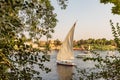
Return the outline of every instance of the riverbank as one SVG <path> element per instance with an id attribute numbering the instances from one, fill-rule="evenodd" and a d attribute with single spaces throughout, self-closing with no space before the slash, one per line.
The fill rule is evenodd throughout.
<path id="1" fill-rule="evenodd" d="M 90 45 L 90 50 L 116 50 L 118 48 L 116 46 L 108 45 Z M 78 46 L 73 47 L 73 50 L 82 50 L 80 51 L 84 50 L 88 50 L 88 46 L 84 45 L 82 45 L 86 47 L 83 49 L 82 47 L 78 47 Z M 60 45 L 59 47 L 52 47 L 49 49 L 54 50 L 59 50 L 60 49 Z"/>

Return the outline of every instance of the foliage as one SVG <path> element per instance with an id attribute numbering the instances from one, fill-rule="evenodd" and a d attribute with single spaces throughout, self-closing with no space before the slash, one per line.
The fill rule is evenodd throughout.
<path id="1" fill-rule="evenodd" d="M 111 8 L 113 14 L 117 14 L 120 15 L 120 0 L 100 0 L 101 3 L 108 4 L 108 3 L 113 4 L 112 10 Z"/>
<path id="2" fill-rule="evenodd" d="M 57 38 L 55 41 L 54 39 L 54 44 L 56 47 L 61 45 L 61 43 Z"/>
<path id="3" fill-rule="evenodd" d="M 80 80 L 101 80 L 99 79 L 106 80 L 119 80 L 120 76 L 120 71 L 119 73 L 120 69 L 120 66 L 119 68 L 120 64 L 119 61 L 120 63 L 120 57 L 114 56 L 106 56 L 105 58 L 101 57 L 97 52 L 94 58 L 87 58 L 83 60 L 87 61 L 85 60 L 90 60 L 96 62 L 95 67 L 88 69 L 90 68 L 81 70 L 79 69 L 77 70 L 79 77 Z"/>
<path id="4" fill-rule="evenodd" d="M 49 69 L 44 67 L 43 62 L 48 61 L 49 58 L 46 58 L 44 54 L 41 58 L 41 56 L 38 57 L 38 53 L 42 52 L 41 51 L 34 49 L 29 46 L 27 46 L 23 43 L 27 40 L 26 35 L 22 34 L 26 31 L 29 35 L 31 40 L 39 40 L 42 36 L 46 36 L 47 39 L 51 37 L 51 33 L 55 32 L 54 31 L 54 27 L 56 26 L 57 19 L 56 21 L 56 15 L 53 11 L 54 9 L 55 8 L 51 5 L 50 0 L 0 0 L 0 43 L 0 80 L 9 80 L 12 78 L 16 78 L 13 80 L 18 80 L 18 78 L 25 79 L 29 80 L 33 78 L 35 72 L 36 73 L 39 71 L 36 71 L 31 68 L 26 67 L 24 66 L 28 64 L 32 65 L 36 65 L 41 66 L 40 69 L 42 69 L 45 71 L 49 72 Z M 61 0 L 57 2 L 59 2 L 61 6 L 65 4 Z M 16 57 L 12 58 L 9 56 L 12 55 Z M 48 51 L 44 51 L 45 54 Z M 22 67 L 21 71 L 20 68 L 20 67 Z M 10 69 L 10 72 L 7 71 Z M 17 65 L 19 66 L 16 66 Z"/>
<path id="5" fill-rule="evenodd" d="M 93 50 L 116 50 L 116 46 L 117 48 L 115 41 L 111 39 L 112 40 L 108 40 L 105 38 L 99 39 L 95 39 L 89 38 L 91 39 L 82 40 L 84 39 L 78 40 L 76 41 L 75 39 L 73 42 L 73 48 L 76 49 L 83 49 L 83 47 L 86 51 L 90 45 L 90 49 Z M 56 39 L 57 40 L 51 40 L 53 41 L 49 40 L 49 42 L 48 42 L 50 47 L 56 49 L 54 48 L 58 49 L 61 45 L 62 42 L 60 40 Z M 44 41 L 40 41 L 42 42 L 35 42 L 40 44 L 38 45 L 44 48 L 45 47 L 47 47 L 46 44 L 42 44 L 44 43 L 48 43 Z"/>
<path id="6" fill-rule="evenodd" d="M 10 80 L 14 79 L 15 80 L 22 79 L 29 80 L 34 79 L 32 80 L 37 79 L 38 79 L 42 80 L 42 76 L 41 78 L 40 74 L 45 71 L 47 73 L 51 71 L 49 68 L 44 66 L 44 62 L 47 61 L 49 61 L 49 57 L 46 55 L 42 54 L 41 55 L 39 51 L 35 49 L 31 49 L 30 52 L 26 51 L 23 55 L 22 50 L 21 52 L 17 52 L 14 54 L 12 54 L 9 56 L 13 65 L 12 64 L 12 68 L 10 70 L 11 72 L 7 74 L 9 75 L 8 79 Z"/>
<path id="7" fill-rule="evenodd" d="M 88 61 L 88 60 L 92 61 L 96 63 L 95 66 L 96 67 L 86 69 L 82 69 L 82 70 L 78 68 L 77 69 L 77 70 L 79 77 L 80 80 L 85 80 L 83 79 L 90 80 L 101 80 L 99 79 L 106 80 L 119 80 L 120 78 L 120 66 L 119 68 L 120 64 L 120 57 L 119 53 L 115 53 L 118 55 L 111 56 L 107 56 L 103 57 L 99 55 L 102 53 L 94 52 L 92 53 L 95 53 L 95 56 L 91 58 L 85 58 L 84 61 Z M 110 23 L 112 27 L 113 37 L 114 35 L 114 40 L 116 43 L 118 51 L 120 52 L 120 28 L 118 22 L 115 27 L 112 21 L 113 20 L 110 20 Z"/>
<path id="8" fill-rule="evenodd" d="M 66 9 L 68 1 L 69 0 L 57 0 L 59 5 L 61 6 L 61 9 Z"/>
<path id="9" fill-rule="evenodd" d="M 89 46 L 90 46 L 92 50 L 115 50 L 116 46 L 116 44 L 114 40 L 108 40 L 104 38 L 100 39 L 94 39 L 90 38 L 85 40 L 81 39 L 82 40 L 75 41 L 73 45 L 76 47 L 82 48 L 83 47 L 87 49 L 88 47 Z"/>
<path id="10" fill-rule="evenodd" d="M 112 20 L 110 20 L 110 23 L 112 27 L 112 31 L 113 33 L 114 39 L 117 45 L 118 51 L 120 51 L 120 28 L 119 23 L 116 23 L 116 26 L 114 26 Z"/>
<path id="11" fill-rule="evenodd" d="M 86 61 L 87 60 L 88 62 L 88 60 L 96 62 L 98 63 L 96 63 L 94 68 L 86 69 L 80 70 L 82 69 L 77 69 L 79 78 L 81 80 L 102 80 L 100 79 L 105 80 L 119 80 L 120 78 L 120 56 L 107 56 L 104 58 L 102 57 L 98 54 L 96 54 L 96 57 L 83 59 Z M 120 51 L 120 27 L 118 22 L 116 25 L 117 26 L 114 26 L 112 20 L 110 20 L 110 23 L 112 27 L 113 37 L 114 35 L 114 42 L 115 40 L 119 53 Z M 106 4 L 110 3 L 113 4 L 112 11 L 113 14 L 117 14 L 120 15 L 120 0 L 100 0 L 100 2 Z"/>

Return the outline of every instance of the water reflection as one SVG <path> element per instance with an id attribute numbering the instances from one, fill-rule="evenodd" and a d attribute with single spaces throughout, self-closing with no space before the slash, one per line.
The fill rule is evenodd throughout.
<path id="1" fill-rule="evenodd" d="M 57 65 L 57 71 L 59 76 L 59 80 L 72 80 L 73 67 L 71 66 L 69 66 Z"/>

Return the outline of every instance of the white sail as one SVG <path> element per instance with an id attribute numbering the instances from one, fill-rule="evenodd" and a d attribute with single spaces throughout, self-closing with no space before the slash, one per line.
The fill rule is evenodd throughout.
<path id="1" fill-rule="evenodd" d="M 61 48 L 58 53 L 57 58 L 58 61 L 66 61 L 74 59 L 73 50 L 73 42 L 74 30 L 76 23 L 74 23 L 74 24 L 67 35 L 61 47 Z"/>

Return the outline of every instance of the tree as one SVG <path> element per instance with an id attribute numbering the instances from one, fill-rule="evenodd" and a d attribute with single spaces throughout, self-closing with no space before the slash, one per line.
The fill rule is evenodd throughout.
<path id="1" fill-rule="evenodd" d="M 120 0 L 100 0 L 100 3 L 108 4 L 109 3 L 114 5 L 111 10 L 112 10 L 112 13 L 115 14 L 116 14 L 120 15 Z"/>
<path id="2" fill-rule="evenodd" d="M 32 48 L 32 47 L 29 46 L 24 44 L 25 40 L 26 41 L 25 37 L 27 37 L 22 33 L 24 32 L 28 32 L 31 39 L 33 40 L 33 39 L 37 40 L 41 38 L 42 36 L 46 36 L 47 38 L 47 39 L 51 37 L 50 34 L 54 32 L 54 27 L 56 26 L 57 18 L 56 20 L 56 15 L 53 11 L 54 9 L 55 8 L 51 5 L 50 0 L 0 0 L 0 43 L 0 80 L 7 80 L 11 79 L 10 75 L 11 76 L 16 80 L 18 80 L 18 78 L 30 80 L 30 79 L 34 78 L 34 73 L 38 75 L 39 75 L 38 71 L 36 71 L 29 67 L 28 67 L 24 65 L 28 64 L 32 67 L 33 63 L 39 66 L 40 68 L 41 69 L 46 71 L 47 72 L 51 71 L 48 68 L 44 67 L 43 62 L 48 61 L 49 61 L 48 57 L 44 56 L 46 55 L 41 56 L 40 57 L 38 53 L 41 51 Z M 58 0 L 58 1 L 63 8 L 66 1 L 64 1 Z M 8 73 L 7 70 L 9 67 L 11 71 L 11 73 Z M 18 68 L 20 67 L 24 67 L 22 69 Z M 13 75 L 17 75 L 15 76 L 13 77 Z M 15 59 L 11 58 L 14 57 Z M 34 55 L 31 54 L 35 53 L 34 54 Z M 36 77 L 39 78 L 41 77 Z M 44 52 L 46 52 L 45 50 Z M 18 74 L 19 73 L 21 74 Z"/>
<path id="3" fill-rule="evenodd" d="M 100 0 L 100 2 L 106 4 L 110 3 L 114 5 L 112 8 L 112 13 L 115 14 L 120 15 L 120 0 Z M 116 27 L 114 26 L 112 20 L 110 20 L 110 24 L 112 27 L 112 29 L 113 35 L 115 39 L 114 39 L 117 45 L 118 49 L 120 48 L 119 44 L 120 44 L 119 40 L 120 36 L 120 30 L 119 23 L 116 23 Z"/>
<path id="4" fill-rule="evenodd" d="M 114 35 L 114 41 L 116 42 L 118 50 L 120 51 L 120 27 L 118 22 L 115 27 L 112 21 L 113 20 L 110 20 L 110 23 L 112 27 L 113 37 Z"/>
<path id="5" fill-rule="evenodd" d="M 54 40 L 54 44 L 56 47 L 56 48 L 61 45 L 61 41 L 59 39 L 55 39 L 57 40 Z"/>
<path id="6" fill-rule="evenodd" d="M 77 70 L 79 75 L 79 79 L 84 80 L 84 79 L 87 80 L 97 80 L 101 79 L 110 80 L 119 80 L 120 78 L 120 74 L 119 70 L 120 72 L 120 66 L 119 68 L 120 64 L 120 56 L 116 56 L 108 57 L 107 56 L 104 58 L 100 56 L 100 55 L 96 53 L 96 57 L 92 58 L 87 58 L 83 60 L 87 61 L 86 60 L 96 61 L 97 63 L 94 68 L 90 69 L 87 70 L 87 69 L 80 70 L 80 69 Z M 115 27 L 112 21 L 113 20 L 110 20 L 110 25 L 112 26 L 112 30 L 114 38 L 115 43 L 116 42 L 119 53 L 120 51 L 120 27 L 118 22 Z M 101 3 L 107 4 L 110 3 L 115 5 L 112 7 L 112 13 L 115 14 L 120 15 L 120 0 L 100 0 Z M 105 40 L 105 39 L 100 39 L 99 43 L 102 43 L 102 41 L 104 45 L 105 43 L 104 44 Z"/>
<path id="7" fill-rule="evenodd" d="M 96 53 L 96 54 L 95 58 L 87 58 L 83 60 L 87 61 L 85 60 L 90 60 L 96 62 L 95 67 L 91 68 L 83 69 L 84 70 L 78 69 L 77 69 L 79 77 L 80 80 L 101 80 L 99 79 L 106 80 L 119 80 L 120 76 L 120 72 L 118 71 L 120 71 L 120 67 L 118 66 L 120 66 L 120 62 L 118 61 L 120 61 L 120 57 L 114 57 L 116 56 L 111 57 L 107 57 L 107 56 L 104 58 L 99 55 L 99 53 Z"/>

